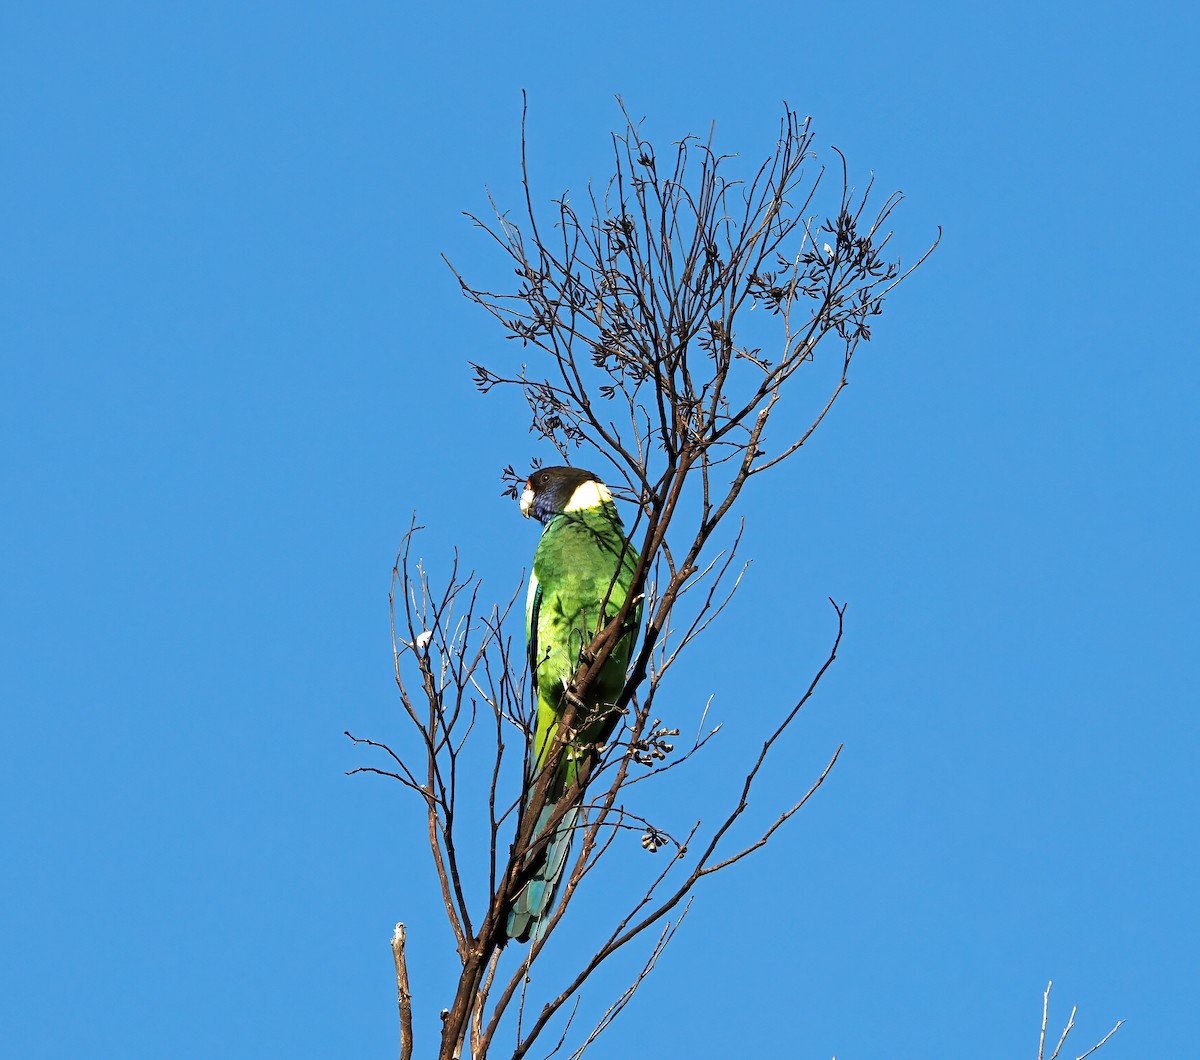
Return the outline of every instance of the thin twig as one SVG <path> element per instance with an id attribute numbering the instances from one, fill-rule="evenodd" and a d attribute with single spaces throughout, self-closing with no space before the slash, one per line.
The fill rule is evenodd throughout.
<path id="1" fill-rule="evenodd" d="M 1111 1030 L 1098 1043 L 1076 1058 L 1076 1060 L 1084 1060 L 1097 1051 L 1108 1042 L 1120 1027 L 1124 1024 L 1125 1020 L 1122 1019 L 1117 1021 Z"/>

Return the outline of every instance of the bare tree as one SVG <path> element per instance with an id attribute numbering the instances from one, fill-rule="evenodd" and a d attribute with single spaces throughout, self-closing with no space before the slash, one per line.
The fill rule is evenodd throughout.
<path id="1" fill-rule="evenodd" d="M 717 152 L 712 138 L 685 137 L 660 154 L 623 107 L 624 129 L 613 137 L 614 175 L 575 204 L 563 195 L 545 220 L 534 203 L 522 138 L 523 218 L 519 224 L 496 206 L 490 219 L 472 218 L 514 270 L 511 289 L 478 289 L 454 271 L 466 296 L 493 316 L 530 359 L 509 371 L 473 364 L 477 388 L 516 387 L 529 405 L 533 433 L 571 463 L 599 464 L 610 487 L 636 513 L 629 534 L 640 555 L 629 597 L 581 652 L 556 739 L 532 784 L 509 783 L 514 757 L 524 764 L 531 728 L 522 643 L 513 648 L 510 619 L 520 588 L 504 604 L 482 606 L 480 580 L 454 562 L 448 578 L 435 583 L 413 550 L 415 523 L 403 540 L 394 573 L 392 600 L 396 682 L 412 736 L 407 751 L 360 739 L 390 756 L 387 768 L 363 767 L 396 778 L 423 804 L 428 844 L 463 970 L 444 1016 L 439 1057 L 486 1056 L 504 1025 L 514 1059 L 555 1033 L 549 1056 L 566 1049 L 582 988 L 601 964 L 647 932 L 654 941 L 636 979 L 568 1053 L 578 1058 L 628 1002 L 679 926 L 698 883 L 761 848 L 811 798 L 839 757 L 835 749 L 823 771 L 759 832 L 734 834 L 768 759 L 834 661 L 842 638 L 845 606 L 833 602 L 830 644 L 805 687 L 780 708 L 730 803 L 716 820 L 691 822 L 677 834 L 639 813 L 638 786 L 691 759 L 715 733 L 701 715 L 694 738 L 677 747 L 681 724 L 661 718 L 656 701 L 666 675 L 727 604 L 741 577 L 739 500 L 748 484 L 801 449 L 846 387 L 851 363 L 890 293 L 933 248 L 906 270 L 889 251 L 889 221 L 902 196 L 853 188 L 841 154 L 832 175 L 816 162 L 810 120 L 785 107 L 774 149 L 762 164 L 736 180 L 737 158 Z M 623 719 L 610 741 L 594 747 L 563 805 L 582 802 L 574 848 L 556 907 L 526 948 L 506 945 L 506 912 L 546 842 L 534 828 L 567 743 L 588 720 L 574 715 L 640 603 L 646 620 L 616 709 Z M 532 998 L 531 971 L 592 873 L 621 837 L 634 833 L 648 852 L 667 852 L 659 873 L 628 896 L 627 907 L 567 981 Z M 394 936 L 403 1056 L 412 1055 L 413 1031 L 403 930 Z M 471 867 L 485 850 L 483 879 L 472 882 Z M 484 807 L 478 829 L 466 827 L 472 808 Z M 785 389 L 796 398 L 786 416 L 779 413 Z M 514 496 L 524 475 L 504 470 Z"/>

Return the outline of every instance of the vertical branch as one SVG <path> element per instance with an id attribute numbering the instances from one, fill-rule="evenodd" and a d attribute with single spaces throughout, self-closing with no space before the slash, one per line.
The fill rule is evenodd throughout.
<path id="1" fill-rule="evenodd" d="M 406 940 L 405 925 L 397 922 L 391 941 L 396 976 L 400 1031 L 400 1060 L 411 1060 L 413 1052 L 412 1009 L 405 949 Z"/>
<path id="2" fill-rule="evenodd" d="M 1052 980 L 1049 980 L 1043 998 L 1043 1013 L 1041 1023 L 1037 1060 L 1044 1060 L 1044 1052 L 1046 1032 L 1048 1023 L 1048 1010 L 1049 998 L 1052 986 Z"/>
<path id="3" fill-rule="evenodd" d="M 471 1032 L 472 1056 L 483 1057 L 486 1053 L 486 1048 L 482 1034 L 482 1027 L 483 1015 L 502 950 L 498 948 L 492 953 L 483 982 L 476 996 L 471 1016 Z"/>

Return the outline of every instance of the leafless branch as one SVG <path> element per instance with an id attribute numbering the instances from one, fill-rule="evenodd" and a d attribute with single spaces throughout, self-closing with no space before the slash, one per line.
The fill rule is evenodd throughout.
<path id="1" fill-rule="evenodd" d="M 405 949 L 406 940 L 405 927 L 402 923 L 397 923 L 392 936 L 391 944 L 394 960 L 397 986 L 400 1032 L 400 1060 L 411 1060 L 413 1049 L 412 1009 Z"/>
<path id="2" fill-rule="evenodd" d="M 668 921 L 634 981 L 605 1012 L 585 1041 L 571 1056 L 571 1060 L 578 1060 L 592 1043 L 607 1029 L 632 998 L 645 979 L 656 966 L 659 958 L 669 944 L 691 907 L 690 899 L 675 922 Z"/>
<path id="3" fill-rule="evenodd" d="M 1048 982 L 1043 998 L 1043 1013 L 1041 1023 L 1037 1060 L 1045 1060 L 1045 1047 L 1048 1022 L 1049 1002 L 1052 985 L 1052 980 Z M 1067 1022 L 1049 1060 L 1057 1060 L 1064 1045 L 1075 1024 L 1077 1006 L 1073 1006 Z M 1119 1019 L 1109 1032 L 1097 1043 L 1075 1059 L 1082 1060 L 1096 1052 L 1108 1042 L 1125 1021 Z"/>

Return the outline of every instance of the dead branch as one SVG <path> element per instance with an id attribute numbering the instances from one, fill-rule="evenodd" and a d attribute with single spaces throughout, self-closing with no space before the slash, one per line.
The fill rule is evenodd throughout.
<path id="1" fill-rule="evenodd" d="M 1049 1000 L 1053 980 L 1048 982 L 1043 998 L 1043 1011 L 1040 1030 L 1038 1053 L 1037 1060 L 1045 1060 L 1045 1048 L 1048 1019 Z M 1075 1024 L 1075 1016 L 1077 1012 L 1077 1006 L 1073 1006 L 1067 1022 L 1049 1060 L 1057 1060 L 1064 1045 Z M 1084 1060 L 1095 1053 L 1109 1041 L 1125 1021 L 1119 1019 L 1109 1032 L 1097 1043 L 1078 1056 L 1075 1060 Z"/>
<path id="2" fill-rule="evenodd" d="M 411 1060 L 413 1048 L 411 997 L 405 951 L 406 937 L 404 924 L 397 922 L 392 936 L 391 945 L 394 959 L 397 987 L 400 1033 L 400 1060 Z"/>

